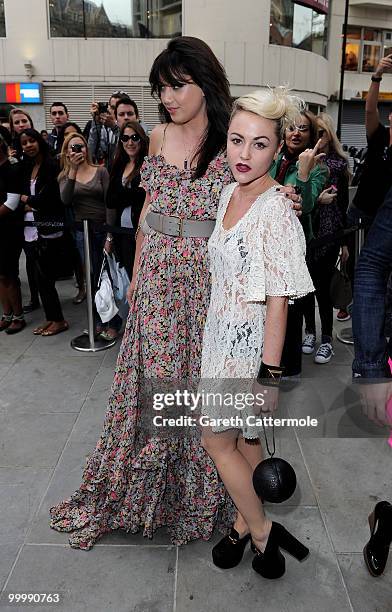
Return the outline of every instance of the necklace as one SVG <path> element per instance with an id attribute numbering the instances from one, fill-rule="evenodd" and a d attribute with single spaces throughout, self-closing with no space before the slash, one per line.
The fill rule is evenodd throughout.
<path id="1" fill-rule="evenodd" d="M 193 160 L 195 150 L 197 145 L 188 145 L 185 143 L 185 139 L 183 133 L 182 135 L 183 147 L 185 155 L 184 162 L 184 169 L 186 170 L 191 169 L 191 163 Z"/>

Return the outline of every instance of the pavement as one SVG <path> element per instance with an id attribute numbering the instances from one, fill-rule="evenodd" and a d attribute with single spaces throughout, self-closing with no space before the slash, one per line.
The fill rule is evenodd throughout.
<path id="1" fill-rule="evenodd" d="M 3 592 L 0 601 L 0 610 L 58 610 L 76 612 L 236 612 L 259 610 L 266 612 L 353 612 L 392 612 L 392 558 L 383 577 L 371 578 L 363 564 L 362 548 L 370 536 L 366 517 L 379 499 L 392 499 L 391 470 L 392 451 L 384 437 L 378 437 L 362 423 L 353 424 L 345 407 L 352 404 L 352 391 L 349 387 L 352 348 L 335 341 L 335 356 L 329 364 L 316 366 L 309 355 L 304 358 L 305 391 L 295 390 L 290 404 L 302 407 L 312 406 L 321 417 L 326 408 L 322 388 L 332 397 L 327 407 L 331 417 L 324 421 L 323 435 L 311 435 L 292 429 L 278 439 L 277 454 L 289 459 L 297 472 L 298 486 L 294 496 L 282 505 L 267 505 L 268 516 L 280 521 L 311 549 L 310 557 L 301 564 L 287 555 L 285 577 L 276 581 L 266 581 L 252 570 L 249 549 L 239 567 L 227 571 L 219 570 L 211 562 L 211 546 L 221 537 L 217 533 L 211 542 L 196 542 L 180 547 L 172 546 L 165 530 L 161 529 L 153 540 L 120 532 L 107 535 L 89 552 L 69 548 L 67 535 L 49 529 L 48 509 L 55 503 L 69 496 L 79 486 L 86 456 L 94 446 L 101 428 L 119 346 L 94 354 L 78 353 L 70 347 L 70 340 L 81 332 L 86 324 L 85 305 L 75 306 L 70 301 L 76 290 L 72 281 L 62 281 L 58 285 L 70 331 L 51 338 L 32 336 L 33 325 L 43 320 L 42 310 L 28 316 L 28 328 L 14 337 L 0 335 L 0 586 Z M 9 593 L 59 593 L 60 603 L 8 604 Z M 351 323 L 336 323 L 336 330 Z M 313 393 L 311 401 L 306 400 L 305 393 Z"/>

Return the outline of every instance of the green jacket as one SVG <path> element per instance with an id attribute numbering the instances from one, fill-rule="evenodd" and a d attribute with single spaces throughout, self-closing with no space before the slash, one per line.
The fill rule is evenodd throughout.
<path id="1" fill-rule="evenodd" d="M 298 162 L 293 162 L 288 168 L 285 177 L 285 185 L 299 186 L 302 199 L 302 214 L 300 218 L 305 235 L 306 241 L 308 244 L 313 237 L 311 214 L 319 196 L 326 184 L 329 173 L 327 166 L 323 164 L 317 164 L 310 173 L 309 177 L 307 181 L 303 181 L 298 178 Z M 278 172 L 283 153 L 281 153 L 273 165 L 270 171 L 271 178 L 275 178 Z"/>

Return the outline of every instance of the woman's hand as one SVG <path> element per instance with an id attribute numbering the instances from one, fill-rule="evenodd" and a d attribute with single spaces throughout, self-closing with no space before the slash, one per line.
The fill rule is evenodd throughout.
<path id="1" fill-rule="evenodd" d="M 332 187 L 329 187 L 321 192 L 318 199 L 318 203 L 324 205 L 329 205 L 335 202 L 337 194 L 336 190 Z"/>
<path id="2" fill-rule="evenodd" d="M 375 76 L 379 77 L 383 77 L 382 76 L 385 71 L 392 71 L 392 54 L 390 54 L 380 60 L 375 72 Z"/>
<path id="3" fill-rule="evenodd" d="M 296 191 L 295 186 L 289 185 L 279 187 L 279 192 L 283 193 L 286 197 L 292 201 L 291 205 L 297 217 L 300 217 L 302 214 L 302 197 Z"/>
<path id="4" fill-rule="evenodd" d="M 342 263 L 346 263 L 349 257 L 349 253 L 348 248 L 347 246 L 342 246 L 341 249 L 341 256 L 340 254 L 341 261 Z"/>
<path id="5" fill-rule="evenodd" d="M 263 385 L 259 382 L 256 379 L 253 384 L 252 392 L 255 399 L 254 406 L 254 412 L 256 416 L 260 415 L 260 414 L 264 415 L 268 413 L 272 413 L 276 411 L 278 407 L 279 395 L 279 387 Z M 262 394 L 263 404 L 260 403 L 259 399 Z"/>
<path id="6" fill-rule="evenodd" d="M 85 157 L 83 153 L 81 152 L 79 153 L 71 151 L 69 154 L 69 159 L 71 167 L 76 173 L 77 171 L 79 166 L 85 161 Z"/>
<path id="7" fill-rule="evenodd" d="M 113 244 L 112 239 L 111 237 L 107 237 L 107 238 L 104 245 L 104 249 L 107 254 L 111 254 L 113 249 Z"/>
<path id="8" fill-rule="evenodd" d="M 298 178 L 303 181 L 307 181 L 310 173 L 313 169 L 317 163 L 318 163 L 325 157 L 325 153 L 318 153 L 321 143 L 322 139 L 320 138 L 313 149 L 306 149 L 299 155 L 298 160 Z"/>
<path id="9" fill-rule="evenodd" d="M 360 397 L 362 408 L 362 413 L 370 420 L 380 427 L 388 426 L 392 427 L 392 422 L 387 412 L 387 404 L 392 395 L 392 382 L 384 382 L 386 383 L 359 384 Z"/>

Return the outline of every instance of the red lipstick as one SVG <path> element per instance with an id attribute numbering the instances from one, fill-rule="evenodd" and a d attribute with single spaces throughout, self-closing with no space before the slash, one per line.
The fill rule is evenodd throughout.
<path id="1" fill-rule="evenodd" d="M 245 173 L 251 170 L 251 169 L 248 165 L 239 163 L 240 164 L 236 164 L 236 169 L 238 172 Z"/>

